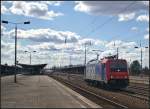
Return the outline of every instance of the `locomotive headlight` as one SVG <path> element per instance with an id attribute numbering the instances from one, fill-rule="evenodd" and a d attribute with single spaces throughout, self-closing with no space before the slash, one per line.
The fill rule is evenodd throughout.
<path id="1" fill-rule="evenodd" d="M 124 76 L 125 79 L 127 79 L 127 76 Z"/>
<path id="2" fill-rule="evenodd" d="M 112 74 L 110 78 L 113 79 L 114 77 L 113 78 Z"/>

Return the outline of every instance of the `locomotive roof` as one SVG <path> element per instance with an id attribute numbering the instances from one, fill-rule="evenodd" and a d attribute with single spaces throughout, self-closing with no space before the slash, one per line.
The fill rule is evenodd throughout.
<path id="1" fill-rule="evenodd" d="M 95 59 L 90 60 L 87 64 L 91 64 L 94 63 L 92 64 L 99 62 L 99 60 Z"/>
<path id="2" fill-rule="evenodd" d="M 121 61 L 119 60 L 123 61 L 127 61 L 124 59 L 102 59 L 101 62 L 104 63 L 108 61 L 116 61 L 118 60 Z"/>
<path id="3" fill-rule="evenodd" d="M 123 61 L 127 61 L 125 59 L 121 59 L 111 58 L 112 59 L 108 58 L 104 58 L 100 60 L 94 59 L 90 60 L 87 64 L 94 64 L 99 62 L 104 63 L 105 63 L 109 61 L 114 61 L 118 60 L 121 61 L 119 60 Z"/>

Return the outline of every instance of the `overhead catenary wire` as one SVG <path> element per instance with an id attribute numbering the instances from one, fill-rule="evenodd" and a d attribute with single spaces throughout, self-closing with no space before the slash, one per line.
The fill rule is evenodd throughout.
<path id="1" fill-rule="evenodd" d="M 98 29 L 102 28 L 102 27 L 111 21 L 116 17 L 114 16 L 112 16 L 112 17 L 108 19 L 98 26 L 88 33 L 86 36 L 88 36 L 94 32 Z M 137 2 L 135 1 L 133 1 L 133 2 L 129 4 L 129 5 L 117 13 L 123 13 L 124 12 L 130 7 Z"/>
<path id="2" fill-rule="evenodd" d="M 96 31 L 96 30 L 101 28 L 106 24 L 111 21 L 116 17 L 114 16 L 112 16 L 112 17 L 103 22 L 103 23 L 95 28 L 90 32 L 87 34 L 87 36 Z M 132 6 L 137 2 L 134 1 L 131 3 L 126 7 L 117 13 L 122 13 L 128 9 L 128 8 Z"/>
<path id="3" fill-rule="evenodd" d="M 98 19 L 96 15 L 91 21 L 91 22 L 86 25 L 85 27 L 89 27 L 88 26 L 90 27 L 93 23 L 94 24 L 97 19 Z M 110 4 L 110 2 L 105 1 L 105 2 L 99 1 L 101 2 L 98 4 L 104 3 L 102 4 L 106 3 L 104 4 Z M 87 28 L 85 29 L 86 28 L 82 29 L 78 32 L 80 33 L 81 32 L 87 31 Z M 108 10 L 112 8 L 110 7 L 108 8 L 106 9 Z M 117 2 L 114 3 L 117 4 Z M 124 4 L 123 1 L 122 3 Z M 120 2 L 119 3 L 120 5 Z M 112 4 L 113 3 L 111 3 L 111 4 Z"/>
<path id="4" fill-rule="evenodd" d="M 106 24 L 111 21 L 112 21 L 113 18 L 115 18 L 115 16 L 112 16 L 112 17 L 104 22 L 100 25 L 98 26 L 90 32 L 88 32 L 90 33 L 86 35 L 88 36 L 89 35 L 96 31 L 96 29 L 100 29 L 101 28 Z M 130 9 L 132 5 L 132 8 L 134 4 L 138 2 L 134 1 L 131 3 L 125 8 L 119 12 L 117 13 L 120 13 L 127 10 L 127 8 L 128 10 L 130 6 Z M 145 32 L 141 32 L 136 34 L 139 36 L 139 34 L 143 33 Z M 119 37 L 115 36 L 115 38 L 118 38 L 122 36 L 120 34 Z M 146 16 L 147 15 L 150 13 L 146 12 Z M 95 19 L 91 22 L 95 22 L 96 18 Z M 128 37 L 126 37 L 125 40 L 130 38 Z M 107 1 L 106 3 L 108 3 Z M 132 21 L 134 21 L 133 19 Z M 107 21 L 108 21 L 108 22 L 107 23 Z M 100 26 L 101 26 L 102 27 L 100 27 Z M 135 34 L 135 36 L 136 36 L 136 35 Z M 112 37 L 112 39 L 113 39 L 113 38 Z M 99 27 L 99 28 L 98 28 L 98 27 Z"/>

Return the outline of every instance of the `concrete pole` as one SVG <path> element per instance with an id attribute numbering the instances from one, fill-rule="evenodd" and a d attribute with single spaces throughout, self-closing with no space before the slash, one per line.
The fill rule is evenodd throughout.
<path id="1" fill-rule="evenodd" d="M 99 54 L 97 52 L 97 61 L 99 58 Z"/>
<path id="2" fill-rule="evenodd" d="M 84 65 L 86 65 L 86 42 L 85 45 L 85 60 Z"/>
<path id="3" fill-rule="evenodd" d="M 31 51 L 30 53 L 30 66 L 31 64 Z"/>
<path id="4" fill-rule="evenodd" d="M 17 70 L 16 66 L 17 62 L 17 23 L 15 26 L 15 67 L 14 80 L 15 84 L 17 82 L 16 77 Z"/>
<path id="5" fill-rule="evenodd" d="M 0 37 L 0 76 L 1 74 L 1 40 L 2 32 L 3 32 L 2 30 Z"/>
<path id="6" fill-rule="evenodd" d="M 142 52 L 142 47 L 141 50 L 141 74 L 142 72 L 142 55 L 143 57 Z"/>
<path id="7" fill-rule="evenodd" d="M 118 53 L 119 48 L 117 46 L 117 60 L 119 57 L 119 51 Z"/>
<path id="8" fill-rule="evenodd" d="M 71 64 L 71 54 L 70 56 L 70 66 Z"/>
<path id="9" fill-rule="evenodd" d="M 141 45 L 141 41 L 140 39 L 140 43 L 141 53 L 141 74 L 142 72 L 142 49 Z"/>

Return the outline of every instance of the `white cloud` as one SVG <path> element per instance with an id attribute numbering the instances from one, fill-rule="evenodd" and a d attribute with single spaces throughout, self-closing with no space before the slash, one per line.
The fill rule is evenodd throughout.
<path id="1" fill-rule="evenodd" d="M 133 31 L 137 31 L 139 29 L 136 27 L 132 27 L 131 30 Z"/>
<path id="2" fill-rule="evenodd" d="M 60 6 L 62 2 L 63 3 L 65 1 L 39 1 L 39 3 L 42 3 L 55 6 Z"/>
<path id="3" fill-rule="evenodd" d="M 135 15 L 135 13 L 130 13 L 128 14 L 120 14 L 118 15 L 119 17 L 118 21 L 126 21 L 134 19 Z"/>
<path id="4" fill-rule="evenodd" d="M 41 43 L 37 45 L 30 45 L 26 46 L 30 49 L 35 50 L 49 50 L 50 48 L 54 48 L 54 43 L 50 43 L 44 42 L 46 43 Z"/>
<path id="5" fill-rule="evenodd" d="M 23 39 L 29 39 L 36 42 L 50 42 L 61 43 L 65 43 L 65 39 L 66 37 L 66 42 L 69 43 L 77 42 L 80 37 L 80 36 L 73 32 L 67 31 L 57 31 L 52 29 L 46 28 L 48 29 L 38 29 L 22 30 L 18 29 L 18 38 Z M 12 36 L 14 36 L 14 30 L 12 30 L 10 31 L 5 33 L 8 37 L 11 33 Z"/>
<path id="6" fill-rule="evenodd" d="M 48 7 L 48 5 L 44 3 L 40 2 L 42 3 L 36 2 L 31 2 L 19 1 L 15 1 L 11 4 L 13 5 L 8 9 L 14 14 L 21 15 L 32 17 L 34 17 L 47 20 L 54 20 L 52 19 L 58 16 L 62 16 L 63 14 L 64 13 L 56 12 L 52 11 L 54 10 L 49 10 Z"/>
<path id="7" fill-rule="evenodd" d="M 1 3 L 12 3 L 14 1 L 1 1 Z"/>
<path id="8" fill-rule="evenodd" d="M 119 47 L 122 42 L 119 40 L 115 40 L 117 41 L 112 41 L 107 43 L 105 46 L 110 49 L 114 48 L 115 46 L 118 47 Z"/>
<path id="9" fill-rule="evenodd" d="M 97 40 L 99 39 L 95 40 L 95 45 L 97 45 L 102 46 L 100 45 L 104 46 L 107 42 L 108 41 L 101 40 Z"/>
<path id="10" fill-rule="evenodd" d="M 1 44 L 1 48 L 8 49 L 10 49 L 14 47 L 14 43 L 7 43 L 2 40 Z"/>
<path id="11" fill-rule="evenodd" d="M 132 59 L 132 61 L 136 59 L 138 59 L 140 52 L 139 50 L 135 50 L 134 48 L 137 44 L 134 42 L 127 42 L 120 40 L 116 40 L 108 41 L 91 38 L 83 38 L 75 33 L 74 32 L 66 31 L 58 31 L 51 29 L 47 28 L 49 29 L 30 29 L 25 31 L 23 30 L 18 30 L 18 38 L 29 39 L 33 41 L 31 45 L 26 45 L 22 46 L 21 43 L 18 43 L 18 58 L 17 58 L 19 62 L 29 64 L 29 54 L 25 54 L 24 51 L 25 50 L 29 51 L 36 50 L 37 52 L 31 55 L 33 55 L 32 63 L 37 63 L 35 64 L 42 63 L 47 63 L 51 66 L 56 65 L 67 65 L 69 64 L 69 60 L 70 54 L 72 57 L 72 63 L 75 64 L 83 64 L 84 62 L 84 44 L 87 43 L 89 44 L 91 41 L 92 45 L 93 46 L 87 46 L 87 61 L 92 60 L 90 59 L 96 58 L 96 53 L 91 50 L 95 49 L 99 49 L 104 51 L 105 52 L 99 52 L 100 56 L 101 59 L 105 56 L 113 55 L 116 54 L 116 47 L 119 47 L 119 57 L 127 59 L 127 60 Z M 2 63 L 10 63 L 14 64 L 14 53 L 14 43 L 7 42 L 7 43 L 2 41 Z M 143 61 L 143 65 L 147 65 L 147 62 L 147 56 L 144 56 L 145 61 L 144 59 Z M 7 33 L 7 35 L 10 35 L 14 36 L 13 34 L 14 30 L 12 30 Z M 67 43 L 65 45 L 64 40 L 66 36 L 68 39 Z M 131 53 L 126 53 L 128 51 Z M 115 48 L 114 45 L 114 41 L 115 43 Z M 21 41 L 22 40 L 18 41 L 21 42 Z"/>
<path id="12" fill-rule="evenodd" d="M 3 33 L 6 29 L 2 24 L 1 27 L 1 32 Z"/>
<path id="13" fill-rule="evenodd" d="M 115 55 L 116 54 L 116 50 L 106 50 L 100 54 L 100 58 L 107 57 L 105 56 Z"/>
<path id="14" fill-rule="evenodd" d="M 95 43 L 95 40 L 91 38 L 87 38 L 79 40 L 79 44 L 81 45 L 88 44 L 86 45 L 91 45 Z"/>
<path id="15" fill-rule="evenodd" d="M 149 27 L 145 30 L 148 32 L 149 32 Z"/>
<path id="16" fill-rule="evenodd" d="M 147 15 L 142 15 L 138 16 L 136 20 L 138 21 L 142 21 L 149 22 L 149 16 Z"/>
<path id="17" fill-rule="evenodd" d="M 137 44 L 134 42 L 124 42 L 122 45 L 123 48 L 129 48 L 129 49 L 133 47 L 134 48 Z"/>
<path id="18" fill-rule="evenodd" d="M 62 65 L 62 66 L 71 64 L 70 63 L 69 58 L 72 57 L 72 64 L 83 64 L 84 62 L 84 46 L 80 43 L 83 42 L 85 42 L 89 40 L 92 40 L 92 38 L 90 39 L 82 39 L 82 41 L 81 42 L 81 38 L 78 42 L 74 43 L 69 43 L 65 44 L 63 43 L 45 42 L 29 45 L 23 46 L 19 45 L 18 48 L 18 54 L 17 59 L 20 63 L 24 63 L 29 64 L 29 54 L 25 54 L 24 51 L 24 50 L 31 51 L 36 50 L 37 52 L 32 54 L 32 62 L 33 64 L 44 63 L 48 63 L 49 65 L 50 66 L 57 65 Z M 120 40 L 114 40 L 114 41 L 107 42 L 109 41 L 104 41 L 106 45 L 105 47 L 104 45 L 104 52 L 99 52 L 100 56 L 100 58 L 104 58 L 103 57 L 116 54 L 116 48 L 113 48 L 113 42 L 115 41 L 117 47 L 118 45 L 119 47 L 119 58 L 123 58 L 128 60 L 128 62 L 131 58 L 132 62 L 134 60 L 140 60 L 139 55 L 140 55 L 140 51 L 139 50 L 135 50 L 134 47 L 137 44 L 134 42 L 125 42 Z M 9 63 L 14 64 L 14 55 L 11 54 L 14 54 L 14 43 L 7 43 L 2 41 L 2 64 L 7 63 L 11 64 Z M 96 56 L 95 52 L 90 51 L 94 48 L 87 47 L 90 49 L 87 49 L 87 61 L 88 61 L 97 57 Z M 147 60 L 143 60 L 143 65 L 148 65 L 147 63 L 148 58 L 147 55 L 144 55 L 143 59 L 147 59 Z M 74 51 L 78 49 L 78 47 L 80 51 Z M 148 53 L 148 51 L 145 51 L 143 52 Z M 95 42 L 93 38 L 93 43 Z M 129 53 L 125 53 L 128 51 L 129 51 Z M 121 48 L 124 47 L 126 48 Z"/>
<path id="19" fill-rule="evenodd" d="M 79 3 L 74 7 L 75 11 L 88 12 L 90 11 L 90 7 L 82 2 L 83 1 L 76 1 L 76 3 Z"/>
<path id="20" fill-rule="evenodd" d="M 149 27 L 147 27 L 146 30 L 147 33 L 148 31 L 148 34 L 144 35 L 144 39 L 149 40 Z"/>
<path id="21" fill-rule="evenodd" d="M 14 63 L 14 61 L 12 61 L 14 57 L 12 54 L 14 54 L 14 43 L 6 42 L 5 43 L 2 39 L 1 44 L 1 58 L 2 64 L 8 63 L 11 64 L 9 63 Z"/>
<path id="22" fill-rule="evenodd" d="M 124 48 L 126 49 L 135 48 L 133 47 L 137 44 L 134 42 L 126 42 L 119 40 L 116 40 L 108 42 L 105 46 L 106 48 L 113 49 L 117 47 L 122 48 L 120 49 Z"/>
<path id="23" fill-rule="evenodd" d="M 149 39 L 149 34 L 145 34 L 147 35 L 144 35 L 144 39 L 150 40 Z"/>
<path id="24" fill-rule="evenodd" d="M 95 45 L 104 46 L 106 43 L 106 41 L 99 40 L 99 39 L 88 38 L 85 38 L 81 39 L 77 42 L 81 45 L 85 45 L 83 44 L 91 45 Z"/>
<path id="25" fill-rule="evenodd" d="M 8 9 L 3 5 L 1 5 L 1 12 L 2 14 L 6 14 L 8 11 Z"/>
<path id="26" fill-rule="evenodd" d="M 139 1 L 142 2 L 144 5 L 149 6 L 149 1 Z"/>
<path id="27" fill-rule="evenodd" d="M 147 2 L 133 1 L 79 1 L 74 3 L 76 3 L 76 4 L 74 8 L 75 11 L 85 12 L 85 13 L 97 15 L 114 15 L 123 14 L 132 13 L 142 10 L 147 10 L 148 8 Z M 130 8 L 130 6 L 128 9 L 124 9 L 129 6 L 131 5 L 133 7 Z M 132 5 L 130 4 L 134 4 Z"/>
<path id="28" fill-rule="evenodd" d="M 63 50 L 65 50 L 66 53 L 68 53 L 72 51 L 73 52 L 79 45 L 71 43 L 65 44 L 58 44 L 51 42 L 52 43 L 44 42 L 43 43 L 32 45 L 28 45 L 27 48 L 30 49 L 40 51 L 48 51 L 59 52 Z"/>

